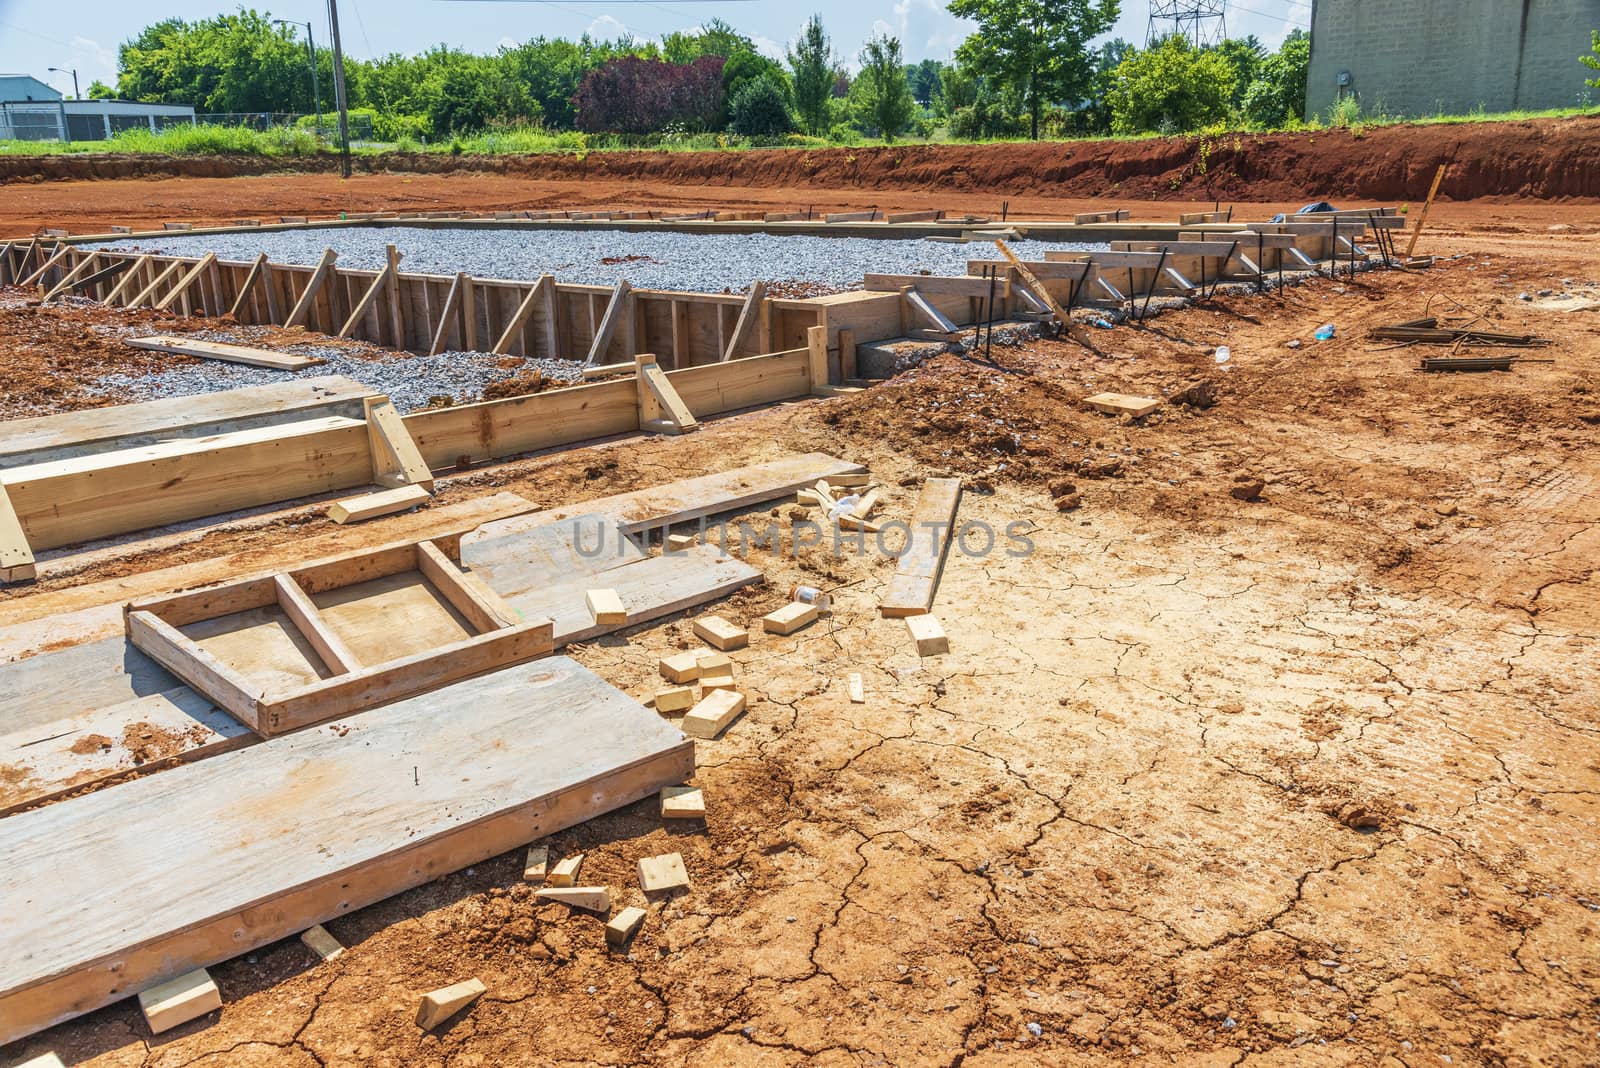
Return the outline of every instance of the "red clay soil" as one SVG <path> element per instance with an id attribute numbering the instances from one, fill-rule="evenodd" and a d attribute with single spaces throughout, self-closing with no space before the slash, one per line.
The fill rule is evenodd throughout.
<path id="1" fill-rule="evenodd" d="M 1450 199 L 1510 196 L 1541 199 L 1600 198 L 1600 117 L 1540 121 L 1388 126 L 1353 134 L 1345 130 L 1295 134 L 1195 136 L 1125 141 L 1023 143 L 687 153 L 660 151 L 484 157 L 394 153 L 357 158 L 362 173 L 497 174 L 535 179 L 577 181 L 613 180 L 658 181 L 682 186 L 811 187 L 1070 197 L 1123 197 L 1164 200 L 1298 200 L 1328 196 L 1396 199 L 1412 196 L 1442 162 L 1454 163 L 1442 191 Z M 337 169 L 336 158 L 179 157 L 86 155 L 0 158 L 0 182 L 167 177 L 235 177 L 292 171 L 328 173 Z"/>

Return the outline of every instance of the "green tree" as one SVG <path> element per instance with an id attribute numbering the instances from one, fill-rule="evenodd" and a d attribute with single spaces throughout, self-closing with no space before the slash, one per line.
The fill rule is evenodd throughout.
<path id="1" fill-rule="evenodd" d="M 948 10 L 958 17 L 976 20 L 980 28 L 957 49 L 957 59 L 984 71 L 1022 100 L 1030 120 L 1030 136 L 1038 139 L 1040 119 L 1047 104 L 1064 101 L 1076 102 L 1085 96 L 1092 79 L 1094 54 L 1088 47 L 1089 41 L 1110 29 L 1119 14 L 1119 0 L 950 0 Z"/>
<path id="2" fill-rule="evenodd" d="M 762 77 L 746 83 L 729 104 L 730 128 L 739 135 L 755 139 L 775 139 L 791 133 L 794 128 L 786 82 L 770 77 Z"/>
<path id="3" fill-rule="evenodd" d="M 1253 34 L 1244 38 L 1224 40 L 1214 48 L 1227 61 L 1234 72 L 1234 91 L 1230 102 L 1235 107 L 1240 106 L 1244 95 L 1259 73 L 1261 65 L 1269 56 L 1268 51 Z"/>
<path id="4" fill-rule="evenodd" d="M 820 14 L 814 14 L 808 21 L 793 49 L 788 52 L 787 59 L 793 74 L 793 93 L 797 112 L 805 130 L 814 135 L 825 134 L 829 125 L 831 100 L 836 76 L 836 64 L 829 39 L 824 30 Z"/>
<path id="5" fill-rule="evenodd" d="M 1306 108 L 1307 81 L 1310 57 L 1310 36 L 1302 30 L 1295 30 L 1288 36 L 1279 50 L 1262 61 L 1254 79 L 1244 93 L 1241 108 L 1247 121 L 1256 127 L 1274 127 L 1303 118 Z"/>
<path id="6" fill-rule="evenodd" d="M 937 103 L 942 87 L 942 72 L 945 66 L 939 60 L 929 58 L 906 68 L 906 75 L 914 100 L 923 107 L 932 108 Z"/>
<path id="7" fill-rule="evenodd" d="M 88 98 L 92 100 L 114 99 L 117 91 L 112 87 L 97 79 L 92 82 L 88 89 Z"/>
<path id="8" fill-rule="evenodd" d="M 1592 31 L 1591 54 L 1580 56 L 1580 61 L 1586 66 L 1600 72 L 1600 30 Z M 1586 85 L 1593 88 L 1600 88 L 1600 77 L 1593 79 L 1586 80 Z"/>
<path id="9" fill-rule="evenodd" d="M 1227 60 L 1214 49 L 1196 50 L 1183 35 L 1174 34 L 1123 61 L 1117 68 L 1106 99 L 1111 111 L 1113 132 L 1120 134 L 1191 131 L 1226 119 L 1234 86 L 1234 72 Z"/>
<path id="10" fill-rule="evenodd" d="M 861 70 L 852 83 L 850 92 L 856 99 L 859 121 L 863 126 L 873 129 L 887 142 L 892 142 L 910 123 L 914 108 L 914 102 L 903 69 L 900 40 L 894 37 L 885 35 L 867 40 L 859 56 Z"/>

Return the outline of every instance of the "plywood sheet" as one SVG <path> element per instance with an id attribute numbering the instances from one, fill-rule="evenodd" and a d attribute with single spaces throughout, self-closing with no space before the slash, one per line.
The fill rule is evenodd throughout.
<path id="1" fill-rule="evenodd" d="M 375 665 L 462 641 L 478 633 L 417 571 L 410 571 L 313 594 L 312 598 L 327 623 L 363 664 Z"/>
<path id="2" fill-rule="evenodd" d="M 342 731 L 302 731 L 0 821 L 0 852 L 10 859 L 0 873 L 0 1045 L 136 992 L 173 976 L 219 962 L 646 796 L 693 774 L 693 747 L 678 730 L 567 657 L 554 657 L 496 672 L 341 721 Z"/>
<path id="3" fill-rule="evenodd" d="M 179 629 L 207 652 L 234 669 L 251 683 L 256 693 L 276 693 L 301 687 L 331 675 L 313 648 L 276 604 L 183 625 Z"/>

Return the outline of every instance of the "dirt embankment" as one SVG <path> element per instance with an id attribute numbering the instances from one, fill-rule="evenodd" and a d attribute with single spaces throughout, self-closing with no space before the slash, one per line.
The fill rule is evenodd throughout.
<path id="1" fill-rule="evenodd" d="M 393 153 L 356 159 L 362 172 L 489 173 L 553 180 L 650 180 L 702 185 L 884 189 L 1185 200 L 1265 200 L 1337 197 L 1391 200 L 1412 196 L 1441 162 L 1453 162 L 1441 193 L 1452 200 L 1492 197 L 1559 199 L 1600 197 L 1600 116 L 1554 120 L 1373 128 L 1358 135 L 1345 131 L 1268 135 L 1236 134 L 1113 142 L 1069 142 L 687 153 L 637 152 L 485 157 Z M 290 171 L 332 172 L 338 165 L 334 157 L 281 159 L 232 156 L 192 157 L 74 155 L 0 158 L 0 182 L 158 177 L 231 177 Z"/>

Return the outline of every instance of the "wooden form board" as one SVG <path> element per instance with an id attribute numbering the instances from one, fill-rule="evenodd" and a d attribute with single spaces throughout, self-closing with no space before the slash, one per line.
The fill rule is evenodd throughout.
<path id="1" fill-rule="evenodd" d="M 522 620 L 493 593 L 467 581 L 453 561 L 430 541 L 395 543 L 274 574 L 128 604 L 127 633 L 132 644 L 262 736 L 271 736 L 413 694 L 467 676 L 551 652 L 553 624 L 547 619 Z"/>
<path id="2" fill-rule="evenodd" d="M 909 524 L 911 533 L 880 606 L 883 615 L 892 618 L 918 615 L 930 612 L 950 542 L 956 537 L 955 519 L 961 495 L 961 484 L 958 478 L 937 478 L 926 480 Z"/>
<path id="3" fill-rule="evenodd" d="M 151 351 L 160 351 L 282 370 L 298 370 L 325 363 L 323 359 L 276 352 L 244 346 L 166 336 L 125 339 L 125 343 L 135 348 Z"/>
<path id="4" fill-rule="evenodd" d="M 693 776 L 693 745 L 674 727 L 568 658 L 555 657 L 485 675 L 345 720 L 340 731 L 303 731 L 0 821 L 0 847 L 11 860 L 0 874 L 0 1045 L 192 970 L 215 964 L 658 792 Z"/>

